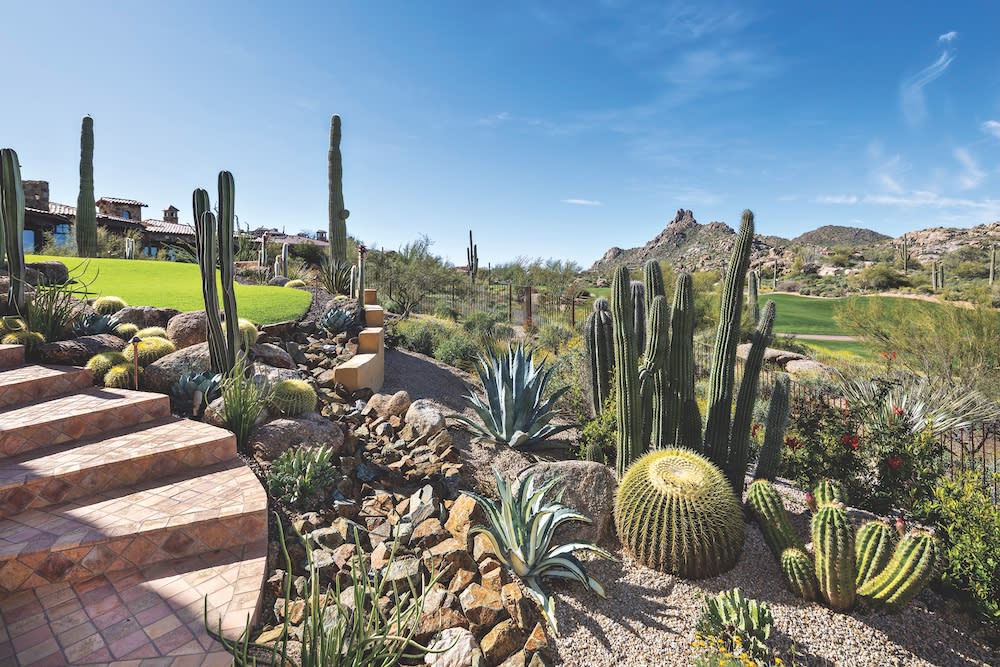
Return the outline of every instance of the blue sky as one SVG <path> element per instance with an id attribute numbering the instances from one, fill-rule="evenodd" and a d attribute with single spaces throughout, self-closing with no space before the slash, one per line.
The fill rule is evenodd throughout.
<path id="1" fill-rule="evenodd" d="M 1000 219 L 1000 6 L 986 2 L 703 3 L 603 1 L 540 2 L 509 0 L 505 2 L 343 2 L 303 3 L 87 2 L 6 3 L 0 28 L 8 85 L 0 109 L 0 144 L 18 149 L 24 177 L 50 180 L 53 200 L 73 204 L 78 191 L 79 119 L 89 112 L 96 121 L 96 192 L 148 202 L 147 218 L 174 203 L 189 222 L 191 190 L 201 185 L 212 190 L 220 168 L 235 172 L 240 219 L 293 232 L 326 228 L 326 156 L 330 113 L 342 114 L 349 233 L 389 249 L 425 233 L 437 252 L 461 265 L 469 228 L 478 241 L 481 264 L 522 256 L 573 259 L 587 267 L 610 246 L 637 246 L 655 235 L 680 207 L 693 209 L 697 220 L 736 223 L 743 208 L 755 210 L 759 232 L 790 237 L 825 223 L 864 226 L 894 235 L 930 225 L 968 226 Z"/>

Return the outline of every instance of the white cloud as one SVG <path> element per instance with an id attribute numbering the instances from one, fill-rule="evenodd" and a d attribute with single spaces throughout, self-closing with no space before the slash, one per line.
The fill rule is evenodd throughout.
<path id="1" fill-rule="evenodd" d="M 883 191 L 894 194 L 902 194 L 904 190 L 903 174 L 909 167 L 898 154 L 890 158 L 887 158 L 880 143 L 876 141 L 871 143 L 867 150 L 868 159 L 872 166 L 869 173 L 870 180 L 876 184 Z"/>
<path id="2" fill-rule="evenodd" d="M 1000 121 L 994 120 L 987 120 L 981 125 L 981 129 L 985 132 L 992 135 L 1000 140 Z"/>
<path id="3" fill-rule="evenodd" d="M 924 191 L 915 191 L 907 195 L 900 196 L 892 195 L 867 195 L 862 202 L 869 204 L 888 205 L 909 208 L 954 208 L 977 209 L 995 209 L 1000 205 L 1000 201 L 988 199 L 984 200 L 977 200 L 962 198 L 943 197 L 934 192 Z"/>
<path id="4" fill-rule="evenodd" d="M 973 156 L 965 148 L 955 148 L 953 152 L 954 157 L 962 166 L 963 170 L 958 176 L 958 187 L 962 190 L 967 190 L 977 188 L 985 180 L 986 174 L 981 168 Z"/>
<path id="5" fill-rule="evenodd" d="M 513 116 L 508 112 L 505 111 L 492 114 L 477 121 L 477 124 L 487 126 L 495 126 L 505 122 L 511 120 Z"/>
<path id="6" fill-rule="evenodd" d="M 820 204 L 849 204 L 847 205 L 855 204 L 859 201 L 858 197 L 853 195 L 824 195 L 816 197 L 816 202 Z"/>
<path id="7" fill-rule="evenodd" d="M 600 206 L 603 204 L 599 201 L 595 200 L 584 199 L 578 198 L 561 199 L 560 202 L 572 205 L 587 206 Z"/>
<path id="8" fill-rule="evenodd" d="M 942 34 L 938 37 L 938 43 L 949 43 L 958 37 L 958 31 L 949 31 L 949 32 Z"/>
<path id="9" fill-rule="evenodd" d="M 946 48 L 933 63 L 914 75 L 904 80 L 900 87 L 902 109 L 907 121 L 912 125 L 919 125 L 927 116 L 924 88 L 943 74 L 955 59 L 954 52 Z M 944 40 L 945 44 L 949 44 L 950 40 Z"/>

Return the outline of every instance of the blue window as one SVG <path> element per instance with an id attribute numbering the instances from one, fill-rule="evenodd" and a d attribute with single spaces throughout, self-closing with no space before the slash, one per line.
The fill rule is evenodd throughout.
<path id="1" fill-rule="evenodd" d="M 120 217 L 126 219 L 126 220 L 130 219 L 130 212 L 124 209 L 120 211 Z"/>
<path id="2" fill-rule="evenodd" d="M 25 229 L 22 234 L 23 248 L 25 253 L 33 253 L 35 249 L 35 231 Z"/>
<path id="3" fill-rule="evenodd" d="M 56 246 L 61 246 L 67 244 L 69 241 L 70 228 L 69 224 L 59 224 L 54 227 L 53 239 Z"/>

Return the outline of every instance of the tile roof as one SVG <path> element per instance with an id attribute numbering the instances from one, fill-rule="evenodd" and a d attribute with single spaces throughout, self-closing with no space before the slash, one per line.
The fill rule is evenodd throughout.
<path id="1" fill-rule="evenodd" d="M 145 207 L 149 206 L 146 204 L 135 200 L 112 197 L 102 197 L 96 201 L 102 201 L 112 203 Z"/>
<path id="2" fill-rule="evenodd" d="M 142 223 L 146 230 L 150 232 L 176 235 L 195 236 L 195 231 L 194 227 L 190 225 L 173 223 L 160 220 L 144 220 Z"/>
<path id="3" fill-rule="evenodd" d="M 76 212 L 76 207 L 58 203 L 50 202 L 49 205 L 49 212 L 58 215 L 75 216 Z"/>
<path id="4" fill-rule="evenodd" d="M 49 213 L 65 216 L 76 217 L 76 207 L 54 202 L 49 202 Z M 125 223 L 141 229 L 142 223 L 133 219 L 124 218 L 117 216 L 109 215 L 96 211 L 97 217 L 103 219 Z"/>

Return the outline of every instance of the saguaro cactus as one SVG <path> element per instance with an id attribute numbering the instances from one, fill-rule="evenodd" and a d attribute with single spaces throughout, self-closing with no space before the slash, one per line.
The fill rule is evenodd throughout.
<path id="1" fill-rule="evenodd" d="M 642 423 L 641 440 L 642 446 L 656 450 L 669 447 L 667 412 L 668 394 L 666 365 L 669 351 L 670 319 L 670 312 L 664 296 L 658 295 L 652 300 L 649 312 L 647 343 L 644 355 L 644 360 L 638 374 L 642 411 L 641 417 Z"/>
<path id="2" fill-rule="evenodd" d="M 663 274 L 659 262 L 650 259 L 644 266 L 645 303 L 647 313 L 651 310 L 652 302 L 656 296 L 666 296 Z"/>
<path id="3" fill-rule="evenodd" d="M 196 240 L 208 326 L 208 339 L 212 371 L 216 373 L 228 373 L 235 366 L 241 343 L 234 285 L 234 179 L 230 172 L 222 171 L 218 179 L 218 220 L 212 212 L 208 193 L 203 189 L 195 189 L 193 196 L 193 210 L 195 218 Z M 218 290 L 216 283 L 216 264 L 220 267 L 225 319 L 225 330 L 220 317 Z"/>
<path id="4" fill-rule="evenodd" d="M 96 205 L 94 191 L 94 139 L 93 120 L 89 115 L 82 119 L 81 137 L 80 182 L 77 204 L 75 227 L 78 256 L 83 257 L 97 257 Z"/>
<path id="5" fill-rule="evenodd" d="M 643 352 L 645 348 L 646 332 L 646 294 L 645 285 L 639 281 L 631 281 L 630 286 L 633 311 L 634 346 L 637 355 Z"/>
<path id="6" fill-rule="evenodd" d="M 25 314 L 25 267 L 23 247 L 24 214 L 25 203 L 18 156 L 13 149 L 5 148 L 0 150 L 0 230 L 0 263 L 6 255 L 6 264 L 10 279 L 7 301 L 7 309 L 9 313 Z"/>
<path id="7" fill-rule="evenodd" d="M 706 456 L 721 468 L 726 469 L 730 435 L 732 401 L 735 377 L 735 356 L 739 335 L 744 283 L 754 234 L 754 217 L 751 211 L 745 209 L 732 255 L 721 300 L 720 317 L 715 344 L 709 389 L 707 421 L 704 440 Z"/>
<path id="8" fill-rule="evenodd" d="M 756 326 L 760 321 L 761 313 L 759 305 L 759 298 L 758 294 L 759 288 L 759 275 L 757 271 L 750 271 L 748 274 L 748 305 L 751 322 Z"/>
<path id="9" fill-rule="evenodd" d="M 763 315 L 752 337 L 752 344 L 745 363 L 743 375 L 737 396 L 735 412 L 733 416 L 726 471 L 731 484 L 738 493 L 742 491 L 747 466 L 753 413 L 765 350 L 772 340 L 772 332 L 775 316 L 775 303 L 769 300 L 765 306 Z"/>
<path id="10" fill-rule="evenodd" d="M 345 208 L 343 190 L 343 169 L 341 149 L 341 119 L 339 115 L 333 115 L 331 119 L 330 142 L 328 158 L 329 222 L 329 233 L 330 255 L 332 261 L 346 263 L 347 259 L 347 244 L 346 221 L 349 216 L 349 211 Z"/>
<path id="11" fill-rule="evenodd" d="M 472 232 L 470 229 L 469 234 L 469 244 L 467 250 L 467 263 L 470 279 L 472 284 L 475 284 L 478 272 L 479 263 L 477 246 L 474 244 Z"/>
<path id="12" fill-rule="evenodd" d="M 908 239 L 906 234 L 903 234 L 899 248 L 899 254 L 904 275 L 908 274 L 910 256 L 909 251 Z"/>
<path id="13" fill-rule="evenodd" d="M 609 301 L 602 297 L 595 300 L 592 311 L 585 322 L 585 345 L 589 363 L 592 408 L 595 416 L 599 416 L 610 393 L 611 376 L 614 360 L 612 322 Z"/>
<path id="14" fill-rule="evenodd" d="M 617 399 L 616 403 L 618 423 L 616 469 L 619 480 L 623 477 L 631 462 L 638 458 L 642 451 L 637 359 L 634 326 L 634 308 L 628 268 L 621 267 L 615 272 L 612 287 L 612 324 L 615 354 L 615 366 L 614 370 Z"/>
<path id="15" fill-rule="evenodd" d="M 695 395 L 695 375 L 693 345 L 695 314 L 692 280 L 689 274 L 683 273 L 677 277 L 672 308 L 670 351 L 667 364 L 668 388 L 667 422 L 670 429 L 668 439 L 671 446 L 700 451 L 702 446 L 701 417 Z"/>

